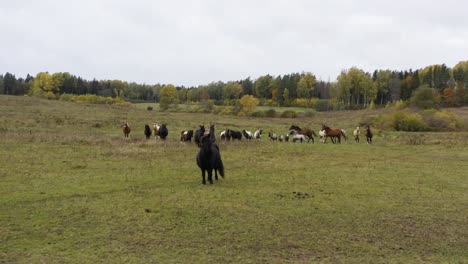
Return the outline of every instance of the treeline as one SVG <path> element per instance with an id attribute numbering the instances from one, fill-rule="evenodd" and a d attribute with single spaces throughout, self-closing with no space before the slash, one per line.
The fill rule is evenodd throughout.
<path id="1" fill-rule="evenodd" d="M 175 88 L 175 92 L 170 89 L 170 94 L 164 94 L 164 84 L 151 85 L 125 82 L 120 80 L 87 80 L 69 73 L 52 73 L 42 72 L 33 77 L 29 74 L 24 78 L 18 78 L 13 74 L 8 72 L 0 76 L 0 94 L 19 95 L 26 94 L 50 98 L 57 98 L 64 94 L 83 95 L 90 94 L 100 96 L 118 98 L 134 101 L 147 101 L 160 102 L 162 98 L 165 103 L 172 104 L 211 100 L 216 105 L 238 105 L 241 97 L 245 95 L 252 95 L 259 99 L 260 105 L 281 106 L 297 106 L 314 108 L 320 111 L 348 109 L 357 109 L 409 100 L 415 90 L 422 86 L 432 88 L 439 100 L 441 106 L 452 107 L 468 105 L 468 61 L 461 61 L 452 68 L 448 67 L 444 64 L 428 66 L 422 69 L 401 71 L 389 70 L 376 70 L 371 74 L 355 67 L 342 71 L 334 82 L 317 80 L 314 74 L 309 72 L 287 74 L 276 76 L 269 75 L 261 76 L 256 79 L 247 78 L 242 80 L 226 82 L 214 82 L 196 87 L 170 86 Z"/>

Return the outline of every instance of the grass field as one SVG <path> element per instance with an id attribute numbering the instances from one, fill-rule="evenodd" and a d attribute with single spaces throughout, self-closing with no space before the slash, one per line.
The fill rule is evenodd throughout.
<path id="1" fill-rule="evenodd" d="M 298 113 L 303 113 L 308 111 L 312 111 L 313 110 L 309 108 L 297 107 L 285 107 L 261 106 L 257 106 L 255 111 L 263 111 L 271 109 L 274 109 L 276 112 L 281 113 L 286 110 L 292 110 L 297 112 Z M 160 109 L 159 107 L 159 103 L 138 103 L 134 106 L 138 109 L 146 110 L 148 108 L 146 107 L 151 107 L 156 111 Z M 200 106 L 197 105 L 183 104 L 179 104 L 178 108 L 182 113 L 185 109 L 186 112 L 190 112 L 190 111 Z"/>
<path id="2" fill-rule="evenodd" d="M 149 111 L 136 107 L 121 107 L 50 101 L 24 97 L 0 96 L 0 263 L 323 263 L 468 263 L 468 133 L 403 133 L 376 130 L 375 144 L 311 144 L 269 142 L 265 136 L 261 141 L 219 143 L 227 176 L 212 185 L 202 185 L 200 172 L 194 162 L 198 148 L 193 144 L 182 144 L 178 142 L 179 131 L 214 122 L 218 130 L 229 128 L 285 132 L 292 123 L 317 129 L 321 123 L 343 127 L 350 133 L 357 123 L 379 112 L 371 111 L 317 113 L 315 117 L 293 119 L 257 118 Z M 144 123 L 168 123 L 169 139 L 165 142 L 144 139 L 143 131 Z M 120 126 L 122 120 L 128 120 L 133 130 L 130 139 L 124 139 Z M 462 108 L 458 113 L 467 114 Z"/>

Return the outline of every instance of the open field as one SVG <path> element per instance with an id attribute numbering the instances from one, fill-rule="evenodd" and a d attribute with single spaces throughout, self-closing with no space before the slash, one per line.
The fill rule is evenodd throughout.
<path id="1" fill-rule="evenodd" d="M 271 131 L 285 133 L 292 123 L 310 127 L 317 131 L 321 123 L 342 127 L 351 133 L 356 124 L 377 113 L 373 111 L 318 113 L 314 117 L 292 119 L 256 118 L 148 111 L 135 107 L 121 107 L 50 101 L 24 97 L 0 96 L 0 263 L 326 263 L 467 263 L 468 257 L 468 132 L 448 133 L 407 133 L 376 131 L 373 145 L 359 144 L 310 144 L 269 142 L 265 134 L 260 141 L 219 143 L 227 176 L 212 185 L 202 185 L 200 173 L 195 163 L 197 148 L 194 144 L 182 144 L 178 142 L 179 131 L 214 122 L 218 130 L 229 128 Z M 144 123 L 168 123 L 169 139 L 165 142 L 144 139 L 143 131 Z M 120 126 L 122 120 L 128 120 L 132 128 L 131 139 L 124 139 Z M 458 113 L 466 120 L 467 109 L 458 109 Z"/>

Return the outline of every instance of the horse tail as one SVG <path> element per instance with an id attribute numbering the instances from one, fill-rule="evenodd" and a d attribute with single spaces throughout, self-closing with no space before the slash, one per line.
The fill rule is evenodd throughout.
<path id="1" fill-rule="evenodd" d="M 342 130 L 341 129 L 341 133 L 345 140 L 347 141 L 346 133 Z"/>
<path id="2" fill-rule="evenodd" d="M 312 129 L 312 133 L 316 138 L 317 136 L 317 135 Z"/>
<path id="3" fill-rule="evenodd" d="M 219 161 L 219 166 L 218 171 L 221 176 L 222 177 L 224 178 L 225 176 L 223 163 L 221 159 Z"/>

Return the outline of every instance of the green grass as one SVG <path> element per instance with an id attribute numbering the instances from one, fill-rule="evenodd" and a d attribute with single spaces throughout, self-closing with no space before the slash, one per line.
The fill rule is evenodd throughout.
<path id="1" fill-rule="evenodd" d="M 218 132 L 224 128 L 251 129 L 259 128 L 285 133 L 292 122 L 318 130 L 320 122 L 343 127 L 350 133 L 359 121 L 377 113 L 372 111 L 320 113 L 311 118 L 284 119 L 253 118 L 150 111 L 136 107 L 122 107 L 79 104 L 0 95 L 0 262 L 7 263 L 233 263 L 304 263 L 325 262 L 368 263 L 462 263 L 468 261 L 468 229 L 467 225 L 468 193 L 468 133 L 399 133 L 376 130 L 375 144 L 309 144 L 269 142 L 266 137 L 260 141 L 219 143 L 227 175 L 214 184 L 203 186 L 195 158 L 198 149 L 192 144 L 178 143 L 179 131 L 215 122 Z M 144 123 L 168 123 L 169 139 L 165 142 L 144 139 L 143 131 Z M 125 139 L 119 126 L 123 120 L 128 120 L 132 128 L 131 139 Z"/>

